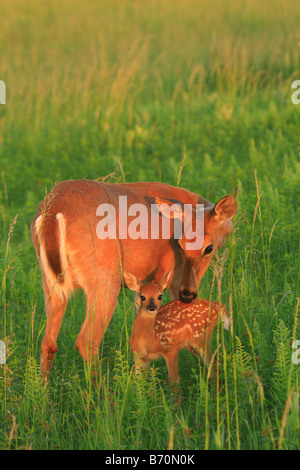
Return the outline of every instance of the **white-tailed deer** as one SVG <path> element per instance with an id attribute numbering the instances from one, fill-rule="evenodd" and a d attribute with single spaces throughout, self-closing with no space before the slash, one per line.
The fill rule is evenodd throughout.
<path id="1" fill-rule="evenodd" d="M 41 369 L 44 378 L 48 378 L 54 356 L 57 350 L 57 338 L 69 296 L 77 288 L 84 289 L 87 300 L 86 316 L 75 345 L 85 361 L 97 357 L 102 337 L 114 311 L 121 285 L 124 270 L 147 282 L 159 279 L 171 270 L 174 274 L 168 286 L 172 299 L 180 298 L 184 302 L 190 302 L 196 297 L 200 281 L 209 266 L 213 255 L 225 242 L 233 227 L 232 220 L 236 210 L 236 204 L 233 196 L 229 195 L 223 198 L 215 205 L 196 194 L 183 189 L 160 183 L 129 183 L 117 184 L 105 183 L 89 180 L 61 181 L 43 200 L 31 225 L 31 234 L 42 272 L 47 319 L 45 334 L 42 342 Z M 117 236 L 113 238 L 100 239 L 97 235 L 97 226 L 99 222 L 98 205 L 113 207 L 116 213 L 116 224 L 119 224 L 120 196 L 126 196 L 128 207 L 133 207 L 137 204 L 142 204 L 147 207 L 149 223 L 149 236 L 135 239 Z M 185 234 L 178 240 L 174 238 L 174 218 L 181 216 L 175 213 L 172 217 L 164 207 L 173 205 L 175 200 L 178 204 L 204 204 L 204 245 L 196 250 L 187 250 Z M 164 216 L 170 218 L 171 228 L 170 236 L 166 239 L 160 232 L 156 238 L 151 237 L 151 204 L 158 204 L 160 220 Z M 128 216 L 128 224 L 133 220 L 134 216 Z"/>
<path id="2" fill-rule="evenodd" d="M 228 329 L 229 323 L 226 306 L 219 303 L 197 298 L 189 304 L 183 303 L 179 300 L 174 300 L 160 307 L 163 291 L 168 283 L 168 276 L 164 276 L 160 282 L 143 285 L 132 274 L 124 272 L 124 278 L 128 287 L 139 294 L 141 301 L 139 312 L 133 324 L 130 344 L 132 352 L 135 357 L 136 369 L 144 368 L 152 361 L 162 357 L 165 359 L 168 368 L 170 385 L 174 385 L 179 380 L 178 369 L 178 360 L 179 352 L 185 348 L 192 352 L 209 366 L 211 359 L 209 348 L 209 341 L 211 333 L 217 325 L 219 320 L 222 319 L 224 328 Z"/>

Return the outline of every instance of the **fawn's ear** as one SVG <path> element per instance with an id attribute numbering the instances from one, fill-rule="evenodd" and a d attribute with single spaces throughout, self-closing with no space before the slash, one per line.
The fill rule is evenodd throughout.
<path id="1" fill-rule="evenodd" d="M 170 279 L 172 274 L 172 270 L 171 270 L 161 278 L 158 284 L 159 284 L 160 288 L 163 290 L 168 286 L 169 282 Z"/>
<path id="2" fill-rule="evenodd" d="M 123 271 L 125 272 L 123 273 L 125 282 L 128 288 L 138 293 L 139 293 L 141 285 L 141 284 L 133 274 Z"/>

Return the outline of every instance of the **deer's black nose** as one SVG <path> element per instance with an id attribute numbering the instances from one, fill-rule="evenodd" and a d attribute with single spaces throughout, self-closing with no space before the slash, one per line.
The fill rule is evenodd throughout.
<path id="1" fill-rule="evenodd" d="M 186 289 L 179 291 L 179 298 L 182 302 L 186 303 L 190 303 L 191 302 L 197 297 L 197 293 L 195 293 L 191 292 Z"/>
<path id="2" fill-rule="evenodd" d="M 157 310 L 157 306 L 155 305 L 149 305 L 147 308 L 148 311 L 153 311 Z"/>
<path id="3" fill-rule="evenodd" d="M 157 306 L 155 301 L 154 298 L 150 298 L 148 304 L 146 308 L 147 308 L 147 311 L 154 312 L 156 309 L 157 311 Z"/>

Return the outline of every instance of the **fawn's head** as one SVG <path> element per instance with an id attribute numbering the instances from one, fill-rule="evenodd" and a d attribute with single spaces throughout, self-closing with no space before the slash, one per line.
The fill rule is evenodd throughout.
<path id="1" fill-rule="evenodd" d="M 128 288 L 138 293 L 140 298 L 140 308 L 149 313 L 156 313 L 160 306 L 164 289 L 167 287 L 171 275 L 171 271 L 162 277 L 159 282 L 153 282 L 146 285 L 142 285 L 133 274 L 124 272 L 124 279 Z"/>

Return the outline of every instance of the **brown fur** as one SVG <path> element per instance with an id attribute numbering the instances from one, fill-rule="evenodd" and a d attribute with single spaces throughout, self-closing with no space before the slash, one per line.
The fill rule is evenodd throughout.
<path id="1" fill-rule="evenodd" d="M 42 271 L 47 317 L 47 325 L 42 347 L 41 367 L 44 378 L 48 377 L 56 348 L 56 340 L 69 295 L 75 289 L 80 288 L 85 291 L 87 299 L 86 317 L 75 345 L 86 362 L 90 358 L 97 357 L 100 342 L 115 308 L 121 284 L 123 270 L 134 273 L 138 278 L 148 282 L 154 279 L 159 279 L 172 268 L 174 275 L 168 286 L 172 298 L 178 298 L 179 292 L 182 288 L 192 291 L 194 295 L 202 277 L 209 266 L 212 256 L 203 257 L 203 249 L 189 253 L 189 262 L 186 262 L 184 240 L 181 240 L 182 250 L 176 240 L 151 239 L 149 230 L 149 239 L 101 240 L 97 238 L 96 229 L 99 219 L 96 215 L 96 210 L 99 205 L 105 203 L 113 204 L 117 209 L 119 196 L 127 195 L 129 207 L 132 203 L 154 204 L 157 196 L 170 200 L 176 200 L 186 204 L 204 203 L 205 209 L 205 234 L 204 244 L 213 243 L 216 250 L 221 246 L 232 229 L 231 219 L 236 207 L 232 196 L 227 196 L 226 217 L 212 203 L 187 190 L 160 183 L 130 183 L 116 184 L 104 183 L 88 180 L 77 180 L 60 182 L 45 199 L 40 206 L 31 226 L 32 237 Z M 228 219 L 228 207 L 232 209 Z"/>
<path id="2" fill-rule="evenodd" d="M 224 321 L 224 328 L 228 329 L 229 321 L 225 305 L 196 298 L 192 303 L 186 304 L 177 299 L 160 307 L 160 295 L 164 287 L 163 283 L 143 286 L 131 275 L 129 279 L 126 272 L 124 275 L 131 289 L 138 291 L 142 299 L 139 313 L 134 322 L 130 342 L 132 352 L 135 357 L 136 369 L 144 368 L 152 361 L 162 357 L 166 362 L 168 368 L 170 385 L 174 385 L 179 380 L 178 369 L 178 357 L 181 350 L 185 348 L 192 352 L 209 366 L 211 361 L 211 357 L 209 349 L 209 339 L 220 318 Z M 156 307 L 155 311 L 153 305 L 155 301 Z M 210 375 L 214 375 L 213 368 Z M 151 304 L 152 311 L 148 310 Z"/>

